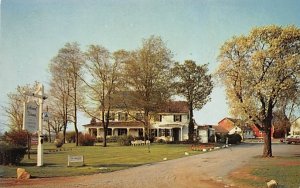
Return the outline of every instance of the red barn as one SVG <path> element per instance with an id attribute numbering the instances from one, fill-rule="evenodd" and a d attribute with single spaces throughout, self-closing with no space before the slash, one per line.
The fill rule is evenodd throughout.
<path id="1" fill-rule="evenodd" d="M 255 137 L 258 138 L 263 138 L 264 134 L 263 128 L 259 125 L 258 124 L 254 124 L 250 126 L 252 130 Z M 273 137 L 274 132 L 274 128 L 272 125 L 271 133 L 271 137 Z"/>

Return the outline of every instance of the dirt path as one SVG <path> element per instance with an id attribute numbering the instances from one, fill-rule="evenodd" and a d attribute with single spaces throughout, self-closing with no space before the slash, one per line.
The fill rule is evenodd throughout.
<path id="1" fill-rule="evenodd" d="M 10 179 L 5 179 L 1 180 L 0 187 L 51 187 L 82 187 L 127 188 L 141 188 L 166 187 L 177 187 L 181 188 L 188 187 L 210 188 L 229 187 L 238 187 L 238 185 L 234 185 L 227 177 L 230 172 L 240 167 L 247 162 L 250 158 L 261 154 L 262 150 L 262 144 L 245 144 L 243 145 L 237 146 L 194 156 L 191 156 L 174 160 L 157 163 L 133 168 L 125 170 L 108 173 L 85 176 L 69 177 L 32 179 L 25 181 L 18 181 Z M 274 145 L 273 147 L 274 155 L 281 155 L 293 152 L 296 150 L 289 145 Z"/>

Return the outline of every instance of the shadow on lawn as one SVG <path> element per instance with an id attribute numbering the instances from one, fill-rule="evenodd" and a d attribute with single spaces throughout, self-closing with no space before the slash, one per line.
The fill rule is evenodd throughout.
<path id="1" fill-rule="evenodd" d="M 27 163 L 22 163 L 17 166 L 24 167 L 32 167 L 37 166 L 37 163 L 35 162 L 25 162 Z M 53 163 L 44 163 L 43 167 L 59 167 L 64 165 L 60 165 Z"/>

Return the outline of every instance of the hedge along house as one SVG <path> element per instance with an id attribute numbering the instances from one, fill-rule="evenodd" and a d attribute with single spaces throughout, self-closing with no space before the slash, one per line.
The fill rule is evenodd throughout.
<path id="1" fill-rule="evenodd" d="M 150 132 L 151 136 L 158 140 L 160 139 L 168 141 L 182 141 L 188 139 L 188 129 L 189 113 L 188 106 L 187 102 L 183 101 L 170 101 L 165 104 L 159 111 L 150 115 Z M 110 112 L 109 119 L 110 119 L 107 132 L 107 137 L 114 136 L 127 135 L 131 135 L 134 137 L 144 137 L 146 134 L 144 125 L 142 121 L 144 114 L 140 111 L 124 109 L 121 105 L 119 108 L 115 108 Z M 83 125 L 85 128 L 85 132 L 98 138 L 104 137 L 104 131 L 103 127 L 102 122 L 97 122 L 93 119 L 89 124 Z"/>

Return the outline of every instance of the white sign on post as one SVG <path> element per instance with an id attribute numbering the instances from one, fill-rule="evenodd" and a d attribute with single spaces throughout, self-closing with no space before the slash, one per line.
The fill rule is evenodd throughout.
<path id="1" fill-rule="evenodd" d="M 49 119 L 49 113 L 47 112 L 43 112 L 43 119 L 44 121 L 48 121 Z"/>
<path id="2" fill-rule="evenodd" d="M 32 101 L 25 103 L 24 114 L 24 129 L 31 133 L 37 132 L 38 130 L 38 125 L 39 117 L 38 119 L 39 111 L 39 106 L 36 102 Z"/>

